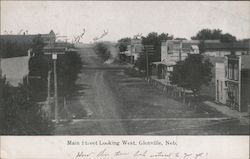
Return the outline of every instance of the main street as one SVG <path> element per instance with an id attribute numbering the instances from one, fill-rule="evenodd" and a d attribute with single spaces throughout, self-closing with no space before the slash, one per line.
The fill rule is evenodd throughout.
<path id="1" fill-rule="evenodd" d="M 56 126 L 55 134 L 60 135 L 158 135 L 175 135 L 182 134 L 186 135 L 190 134 L 194 135 L 197 134 L 201 135 L 212 134 L 220 134 L 237 133 L 232 131 L 230 128 L 233 124 L 239 122 L 218 113 L 206 112 L 195 112 L 178 101 L 168 98 L 155 88 L 146 82 L 144 79 L 127 75 L 125 69 L 129 66 L 118 64 L 104 64 L 102 60 L 97 56 L 92 48 L 80 48 L 80 54 L 84 63 L 82 71 L 79 75 L 77 83 L 79 87 L 78 91 L 75 97 L 68 105 L 68 110 L 73 117 L 72 121 L 68 123 L 60 124 Z"/>

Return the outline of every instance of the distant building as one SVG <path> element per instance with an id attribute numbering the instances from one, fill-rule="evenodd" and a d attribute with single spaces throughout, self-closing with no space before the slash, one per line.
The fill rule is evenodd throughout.
<path id="1" fill-rule="evenodd" d="M 204 54 L 208 56 L 219 57 L 223 57 L 227 55 L 230 55 L 233 50 L 235 53 L 235 55 L 250 55 L 250 42 L 246 41 L 245 42 L 241 42 L 225 43 L 208 43 L 204 44 Z"/>
<path id="2" fill-rule="evenodd" d="M 178 61 L 182 61 L 186 59 L 187 58 L 189 54 L 199 54 L 199 49 L 198 44 L 199 46 L 200 41 L 196 40 L 189 40 L 181 39 L 179 40 L 168 40 L 164 42 L 162 42 L 161 49 L 161 61 L 159 62 L 153 62 L 151 66 L 152 70 L 152 74 L 154 77 L 156 74 L 159 79 L 166 79 L 166 83 L 170 83 L 169 77 L 172 71 L 173 71 L 173 67 Z M 220 42 L 216 40 L 214 41 L 207 41 L 210 42 Z"/>
<path id="3" fill-rule="evenodd" d="M 45 44 L 54 43 L 56 40 L 56 36 L 53 30 L 51 30 L 49 34 L 40 34 L 42 39 L 43 39 L 43 40 Z"/>
<path id="4" fill-rule="evenodd" d="M 131 41 L 129 45 L 127 45 L 127 50 L 124 52 L 119 53 L 122 54 L 126 56 L 126 59 L 125 60 L 130 63 L 134 64 L 138 59 L 140 55 L 140 54 L 143 50 L 142 40 L 137 38 L 133 38 L 135 39 L 131 39 Z"/>
<path id="5" fill-rule="evenodd" d="M 22 56 L 27 56 L 27 51 L 31 48 L 33 44 L 33 40 L 37 37 L 41 36 L 42 39 L 45 44 L 46 45 L 50 43 L 54 43 L 56 39 L 56 36 L 54 32 L 52 31 L 48 34 L 40 34 L 28 35 L 24 34 L 16 35 L 0 35 L 0 42 L 1 47 L 0 54 L 3 58 L 17 57 Z"/>
<path id="6" fill-rule="evenodd" d="M 167 40 L 166 42 L 162 42 L 161 49 L 161 61 L 167 60 L 168 61 L 175 62 L 185 60 L 185 59 L 188 55 L 189 54 L 197 54 L 199 53 L 199 49 L 198 47 L 199 41 L 195 40 Z"/>
<path id="7" fill-rule="evenodd" d="M 226 68 L 225 72 L 227 91 L 227 96 L 228 96 L 226 104 L 233 109 L 235 109 L 241 112 L 245 112 L 247 111 L 250 104 L 250 55 L 246 55 L 238 56 L 234 54 L 226 56 L 225 66 Z"/>
<path id="8" fill-rule="evenodd" d="M 132 59 L 131 58 L 132 63 L 135 63 L 139 57 L 141 52 L 142 52 L 143 48 L 142 41 L 141 39 L 131 39 L 131 48 L 130 46 L 131 51 Z"/>
<path id="9" fill-rule="evenodd" d="M 23 83 L 23 79 L 29 74 L 29 63 L 31 50 L 33 43 L 33 41 L 35 38 L 40 36 L 45 44 L 46 45 L 55 43 L 56 38 L 55 34 L 52 30 L 49 34 L 42 34 L 28 35 L 24 34 L 16 35 L 0 35 L 0 40 L 1 44 L 0 55 L 1 58 L 0 63 L 0 72 L 3 77 L 5 76 L 7 81 L 14 86 L 18 86 L 19 83 Z"/>

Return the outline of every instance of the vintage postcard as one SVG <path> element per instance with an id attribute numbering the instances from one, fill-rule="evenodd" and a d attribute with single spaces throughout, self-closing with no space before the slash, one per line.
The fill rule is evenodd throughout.
<path id="1" fill-rule="evenodd" d="M 7 159 L 142 159 L 249 159 L 250 67 L 250 1 L 84 1 L 1 1 L 0 56 L 0 158 Z"/>

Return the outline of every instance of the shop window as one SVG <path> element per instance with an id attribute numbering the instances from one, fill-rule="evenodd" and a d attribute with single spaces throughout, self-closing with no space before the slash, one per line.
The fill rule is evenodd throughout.
<path id="1" fill-rule="evenodd" d="M 239 75 L 238 64 L 235 64 L 234 67 L 234 80 L 238 80 L 239 76 L 238 78 Z"/>
<path id="2" fill-rule="evenodd" d="M 232 65 L 233 64 L 229 63 L 228 70 L 228 75 L 229 79 L 232 79 L 233 73 Z"/>

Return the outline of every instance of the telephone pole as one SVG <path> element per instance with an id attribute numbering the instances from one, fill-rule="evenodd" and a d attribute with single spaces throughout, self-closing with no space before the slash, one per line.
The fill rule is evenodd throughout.
<path id="1" fill-rule="evenodd" d="M 48 82 L 48 84 L 47 88 L 48 86 L 47 91 L 48 91 L 47 94 L 47 102 L 49 109 L 49 117 L 52 118 L 52 109 L 50 105 L 51 104 L 50 99 L 51 98 L 50 95 L 50 86 L 51 72 L 53 71 L 49 70 L 48 73 L 48 80 L 47 78 Z"/>
<path id="2" fill-rule="evenodd" d="M 147 56 L 152 55 L 154 55 L 155 51 L 153 45 L 144 45 L 144 51 L 146 58 L 146 74 L 147 78 L 146 76 L 148 82 L 149 79 L 149 57 Z"/>
<path id="3" fill-rule="evenodd" d="M 58 96 L 57 81 L 57 73 L 56 69 L 57 71 L 56 66 L 57 54 L 53 53 L 52 56 L 53 63 L 54 73 L 54 93 L 55 109 L 55 117 L 56 123 L 59 122 L 59 118 L 58 111 L 59 111 L 58 104 Z"/>
<path id="4" fill-rule="evenodd" d="M 148 56 L 148 52 L 146 50 L 146 65 L 147 65 L 146 69 L 147 69 L 146 73 L 147 77 L 147 82 L 149 78 L 149 71 L 148 73 L 149 69 L 149 63 Z"/>
<path id="5" fill-rule="evenodd" d="M 58 123 L 59 121 L 59 112 L 58 99 L 58 95 L 57 78 L 57 68 L 56 64 L 57 60 L 57 55 L 61 54 L 65 54 L 66 48 L 62 47 L 58 47 L 51 45 L 53 46 L 49 46 L 44 49 L 45 51 L 44 55 L 52 55 L 53 64 L 54 80 L 54 95 L 55 111 L 55 122 Z M 49 89 L 49 86 L 48 87 Z"/>

